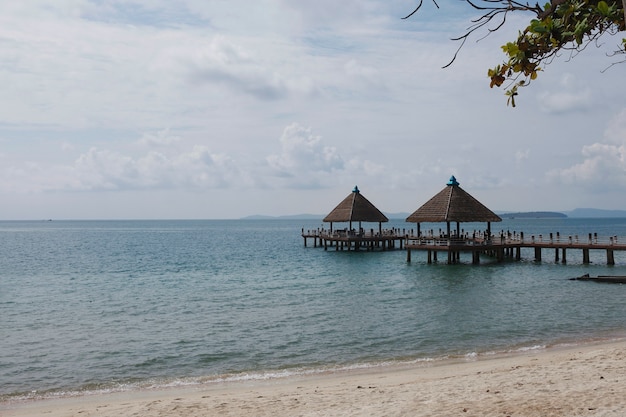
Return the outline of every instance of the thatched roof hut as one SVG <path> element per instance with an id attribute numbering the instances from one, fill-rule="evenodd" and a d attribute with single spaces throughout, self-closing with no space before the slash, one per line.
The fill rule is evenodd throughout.
<path id="1" fill-rule="evenodd" d="M 447 223 L 448 229 L 448 236 L 450 236 L 450 222 L 457 222 L 457 236 L 459 233 L 459 223 L 464 222 L 487 222 L 487 229 L 490 230 L 490 222 L 501 222 L 501 218 L 461 188 L 456 178 L 452 176 L 444 189 L 434 196 L 409 216 L 405 221 L 410 222 L 417 223 L 419 236 L 419 224 L 423 222 L 443 222 Z"/>
<path id="2" fill-rule="evenodd" d="M 382 222 L 388 222 L 388 218 L 380 211 L 368 200 L 362 194 L 356 185 L 352 192 L 329 213 L 322 221 L 329 222 L 331 231 L 333 222 L 349 222 L 352 230 L 352 222 L 358 221 L 360 226 L 361 222 L 378 222 L 380 231 Z"/>

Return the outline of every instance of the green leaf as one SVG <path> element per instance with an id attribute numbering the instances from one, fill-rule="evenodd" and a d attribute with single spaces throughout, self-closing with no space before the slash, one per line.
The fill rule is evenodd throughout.
<path id="1" fill-rule="evenodd" d="M 598 10 L 603 16 L 607 16 L 610 14 L 610 10 L 608 4 L 604 1 L 599 1 L 597 6 Z"/>
<path id="2" fill-rule="evenodd" d="M 544 23 L 538 20 L 534 19 L 531 22 L 530 27 L 530 31 L 534 33 L 538 33 L 540 34 L 547 33 L 548 29 Z"/>

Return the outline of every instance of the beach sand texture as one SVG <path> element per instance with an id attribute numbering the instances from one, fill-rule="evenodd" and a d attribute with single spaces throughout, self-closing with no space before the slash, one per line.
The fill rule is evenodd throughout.
<path id="1" fill-rule="evenodd" d="M 189 417 L 214 416 L 513 416 L 626 416 L 626 340 L 563 348 L 469 361 L 447 362 L 365 370 L 263 381 L 217 383 L 185 388 L 141 391 L 17 403 L 0 404 L 0 415 L 7 417 L 42 416 L 54 417 L 85 416 L 115 417 L 124 416 L 184 416 Z"/>

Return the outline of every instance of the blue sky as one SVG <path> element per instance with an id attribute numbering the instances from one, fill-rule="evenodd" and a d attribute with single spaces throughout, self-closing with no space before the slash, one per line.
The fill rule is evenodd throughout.
<path id="1" fill-rule="evenodd" d="M 0 7 L 0 78 L 3 82 L 0 118 L 0 219 L 237 218 L 253 214 L 280 215 L 306 213 L 326 214 L 357 185 L 368 199 L 385 212 L 412 212 L 442 188 L 454 174 L 463 188 L 495 211 L 570 210 L 579 207 L 626 209 L 626 113 L 624 64 L 608 68 L 614 59 L 606 56 L 623 36 L 605 38 L 599 48 L 591 47 L 573 58 L 565 54 L 554 60 L 531 86 L 521 91 L 516 109 L 507 106 L 503 90 L 490 89 L 486 72 L 504 58 L 499 46 L 514 38 L 530 16 L 512 18 L 505 28 L 484 39 L 471 38 L 451 67 L 444 69 L 458 46 L 448 39 L 462 34 L 471 17 L 461 3 L 440 3 L 441 10 L 426 0 L 421 11 L 408 20 L 400 19 L 416 6 L 414 0 L 362 0 L 302 2 L 283 0 L 230 1 L 34 0 L 26 2 L 4 2 Z"/>

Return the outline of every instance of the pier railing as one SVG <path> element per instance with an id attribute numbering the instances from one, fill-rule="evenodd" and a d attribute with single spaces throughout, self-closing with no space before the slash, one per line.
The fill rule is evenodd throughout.
<path id="1" fill-rule="evenodd" d="M 531 235 L 529 236 L 522 233 L 513 233 L 509 234 L 493 234 L 489 236 L 485 234 L 467 234 L 459 236 L 454 235 L 448 238 L 445 234 L 437 236 L 426 234 L 418 237 L 406 235 L 407 245 L 425 246 L 471 246 L 502 245 L 541 246 L 551 247 L 552 246 L 583 246 L 587 247 L 591 246 L 600 248 L 613 246 L 620 247 L 626 247 L 626 236 L 599 236 L 596 234 L 589 234 L 584 236 L 578 235 L 571 235 L 563 236 L 557 233 Z"/>
<path id="2" fill-rule="evenodd" d="M 364 238 L 387 237 L 391 237 L 402 238 L 406 237 L 407 230 L 397 228 L 377 230 L 378 229 L 364 229 L 360 230 L 350 229 L 342 229 L 332 230 L 320 228 L 321 229 L 314 229 L 302 230 L 302 235 L 313 238 L 314 237 L 327 239 L 340 238 Z"/>
<path id="3" fill-rule="evenodd" d="M 307 240 L 312 238 L 314 247 L 320 246 L 326 249 L 330 246 L 338 250 L 358 250 L 362 249 L 371 250 L 380 249 L 384 250 L 396 248 L 397 242 L 402 250 L 407 234 L 407 229 L 394 228 L 388 229 L 340 229 L 331 230 L 322 228 L 305 230 L 303 227 L 302 232 L 305 248 L 307 245 Z"/>
<path id="4" fill-rule="evenodd" d="M 448 252 L 448 263 L 458 262 L 460 252 L 472 252 L 473 263 L 479 263 L 480 253 L 486 253 L 496 257 L 500 260 L 507 256 L 521 259 L 521 248 L 534 248 L 534 259 L 541 262 L 542 256 L 542 249 L 555 249 L 555 262 L 566 262 L 567 257 L 566 253 L 570 249 L 582 250 L 582 262 L 586 264 L 590 263 L 590 250 L 606 250 L 607 264 L 615 265 L 614 251 L 626 251 L 626 236 L 600 236 L 596 233 L 584 235 L 562 235 L 558 233 L 539 234 L 527 236 L 522 232 L 516 233 L 502 232 L 498 234 L 477 233 L 447 236 L 443 234 L 436 235 L 429 233 L 419 236 L 406 236 L 405 245 L 407 252 L 407 261 L 410 262 L 411 256 L 411 250 L 428 251 L 428 263 L 436 259 L 438 251 Z"/>

